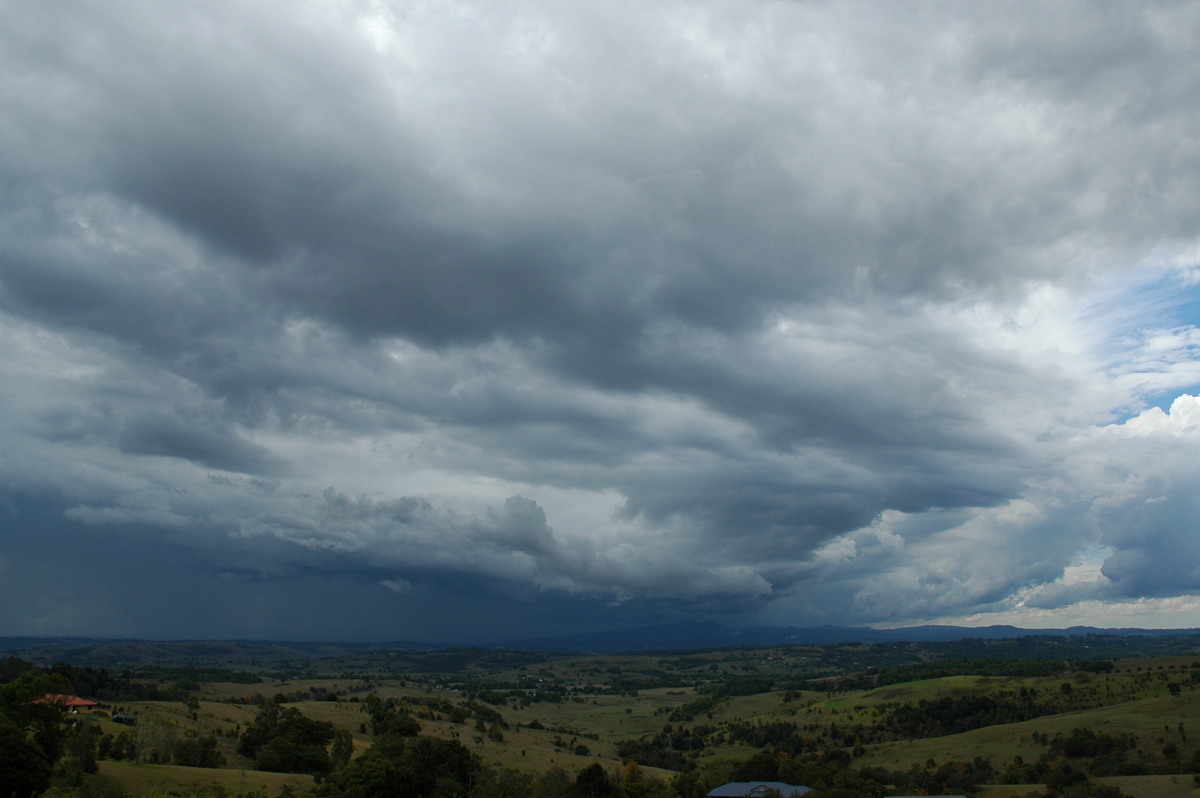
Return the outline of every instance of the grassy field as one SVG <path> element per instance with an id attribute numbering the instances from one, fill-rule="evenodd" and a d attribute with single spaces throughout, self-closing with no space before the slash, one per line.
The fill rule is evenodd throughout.
<path id="1" fill-rule="evenodd" d="M 99 774 L 117 779 L 132 795 L 146 795 L 156 791 L 179 795 L 220 788 L 231 795 L 259 790 L 269 795 L 276 795 L 285 784 L 291 786 L 298 794 L 313 786 L 313 777 L 304 775 L 285 774 L 239 769 L 217 769 L 101 761 Z"/>
<path id="2" fill-rule="evenodd" d="M 1147 776 L 1107 777 L 1095 779 L 1097 783 L 1115 786 L 1133 798 L 1194 798 L 1197 794 L 1191 775 L 1152 775 Z M 980 788 L 975 798 L 1021 798 L 1032 792 L 1043 790 L 1042 785 L 987 785 Z"/>
<path id="3" fill-rule="evenodd" d="M 1018 757 L 1033 763 L 1046 751 L 1049 739 L 1077 728 L 1135 734 L 1151 765 L 1167 767 L 1166 749 L 1173 748 L 1180 763 L 1200 754 L 1200 695 L 1191 681 L 1194 657 L 1147 658 L 1124 661 L 1111 673 L 1074 672 L 1043 677 L 954 676 L 899 683 L 857 691 L 777 690 L 716 700 L 689 719 L 672 719 L 674 713 L 706 695 L 695 686 L 699 680 L 774 674 L 781 680 L 805 672 L 806 655 L 783 649 L 663 656 L 581 657 L 528 661 L 494 672 L 471 671 L 469 676 L 490 689 L 488 708 L 502 714 L 503 726 L 447 710 L 473 700 L 463 682 L 412 673 L 265 681 L 258 684 L 204 683 L 183 701 L 121 701 L 110 709 L 138 714 L 140 722 L 134 730 L 100 717 L 95 721 L 103 733 L 135 735 L 143 742 L 192 734 L 214 734 L 227 765 L 219 770 L 103 761 L 100 772 L 117 779 L 135 796 L 157 789 L 183 794 L 205 787 L 219 787 L 231 796 L 257 789 L 274 796 L 286 784 L 301 792 L 313 783 L 311 777 L 259 772 L 236 751 L 237 737 L 259 714 L 254 702 L 276 697 L 313 720 L 326 721 L 350 733 L 357 756 L 372 744 L 365 699 L 369 695 L 400 700 L 421 724 L 423 734 L 459 741 L 489 766 L 541 773 L 558 766 L 572 774 L 595 762 L 612 771 L 622 766 L 616 744 L 657 735 L 666 728 L 717 730 L 774 723 L 797 724 L 819 738 L 833 727 L 871 729 L 895 707 L 964 696 L 1012 696 L 1022 690 L 1052 702 L 1061 710 L 1029 720 L 927 739 L 905 739 L 863 745 L 852 767 L 881 767 L 897 772 L 948 762 L 986 758 L 999 770 Z M 1104 778 L 1136 798 L 1174 798 L 1197 793 L 1190 773 Z M 715 735 L 698 754 L 696 765 L 749 757 L 760 749 Z M 1038 789 L 1041 785 L 990 785 L 980 788 L 981 798 L 1016 798 Z M 649 775 L 666 778 L 672 772 L 647 768 Z M 556 700 L 535 700 L 549 689 Z"/>
<path id="4" fill-rule="evenodd" d="M 930 759 L 970 761 L 976 756 L 986 756 L 997 763 L 1007 763 L 1018 755 L 1027 760 L 1037 759 L 1045 747 L 1034 741 L 1034 732 L 1052 737 L 1056 734 L 1065 734 L 1076 728 L 1089 728 L 1095 731 L 1119 731 L 1136 735 L 1144 741 L 1153 742 L 1159 749 L 1171 742 L 1188 751 L 1198 750 L 1200 740 L 1189 737 L 1187 731 L 1189 727 L 1200 732 L 1200 692 L 1181 692 L 1179 697 L 1161 696 L 1131 700 L 1109 706 L 1050 715 L 1028 721 L 987 727 L 960 734 L 928 739 L 873 745 L 859 762 L 864 765 L 903 769 Z M 940 679 L 917 686 L 927 699 L 937 694 Z"/>

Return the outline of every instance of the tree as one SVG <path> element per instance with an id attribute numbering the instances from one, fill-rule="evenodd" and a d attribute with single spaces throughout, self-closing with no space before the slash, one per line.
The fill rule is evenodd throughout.
<path id="1" fill-rule="evenodd" d="M 504 768 L 497 771 L 486 769 L 480 773 L 480 779 L 472 793 L 473 798 L 525 798 L 533 792 L 534 776 L 512 768 Z"/>
<path id="2" fill-rule="evenodd" d="M 385 798 L 402 795 L 415 796 L 416 775 L 413 771 L 410 763 L 388 756 L 377 747 L 373 747 L 335 772 L 327 779 L 321 790 L 321 795 L 342 796 L 352 796 L 356 798 Z"/>
<path id="3" fill-rule="evenodd" d="M 336 771 L 327 780 L 323 794 L 361 798 L 388 798 L 399 795 L 427 798 L 437 795 L 466 794 L 482 771 L 480 759 L 458 742 L 426 737 L 407 742 L 390 736 L 374 745 L 363 754 Z"/>
<path id="4" fill-rule="evenodd" d="M 352 738 L 349 732 L 342 729 L 337 729 L 334 733 L 330 756 L 332 764 L 335 769 L 343 766 L 349 762 L 353 754 L 354 747 Z"/>
<path id="5" fill-rule="evenodd" d="M 52 770 L 51 763 L 40 748 L 16 725 L 0 719 L 0 798 L 27 798 L 41 793 L 48 786 Z"/>
<path id="6" fill-rule="evenodd" d="M 68 752 L 82 772 L 91 774 L 97 772 L 98 768 L 97 760 L 98 742 L 101 734 L 99 729 L 88 719 L 77 723 L 69 734 L 66 745 Z"/>
<path id="7" fill-rule="evenodd" d="M 116 735 L 110 744 L 108 757 L 114 760 L 132 760 L 135 755 L 135 748 L 132 735 L 127 731 L 123 730 Z"/>
<path id="8" fill-rule="evenodd" d="M 294 707 L 283 708 L 274 702 L 268 702 L 261 707 L 255 722 L 244 730 L 239 740 L 238 753 L 254 759 L 259 769 L 280 772 L 327 774 L 333 770 L 333 762 L 326 748 L 335 738 L 334 725 L 328 721 L 317 721 L 307 718 Z"/>
<path id="9" fill-rule="evenodd" d="M 11 683 L 0 686 L 0 718 L 5 718 L 20 730 L 27 733 L 49 763 L 57 762 L 63 751 L 65 736 L 61 723 L 62 714 L 58 706 L 43 700 L 47 694 L 69 692 L 74 688 L 62 676 L 35 671 L 26 671 Z"/>
<path id="10" fill-rule="evenodd" d="M 1087 775 L 1064 762 L 1049 770 L 1045 775 L 1044 782 L 1048 790 L 1054 793 L 1060 793 L 1073 786 L 1088 782 Z"/>
<path id="11" fill-rule="evenodd" d="M 760 751 L 743 762 L 736 768 L 733 781 L 777 781 L 779 774 L 779 761 L 767 751 Z"/>
<path id="12" fill-rule="evenodd" d="M 133 736 L 133 762 L 139 762 L 144 760 L 152 764 L 162 764 L 169 761 L 173 750 L 175 738 L 175 727 L 155 719 L 147 719 L 139 722 Z"/>
<path id="13" fill-rule="evenodd" d="M 593 763 L 580 771 L 575 780 L 575 786 L 578 793 L 585 798 L 608 798 L 616 793 L 616 788 L 608 774 L 600 763 Z"/>
<path id="14" fill-rule="evenodd" d="M 529 793 L 529 798 L 561 798 L 572 795 L 574 784 L 567 772 L 560 767 L 555 766 L 540 774 Z"/>
<path id="15" fill-rule="evenodd" d="M 393 699 L 384 700 L 374 695 L 368 695 L 365 702 L 367 710 L 371 718 L 371 731 L 373 736 L 378 737 L 390 735 L 401 737 L 417 736 L 421 728 L 419 723 Z"/>
<path id="16" fill-rule="evenodd" d="M 258 750 L 255 762 L 257 769 L 272 772 L 305 773 L 317 775 L 327 774 L 333 769 L 331 760 L 327 752 L 321 746 L 298 743 L 284 736 L 279 736 L 273 738 Z"/>
<path id="17" fill-rule="evenodd" d="M 681 798 L 704 798 L 708 792 L 695 773 L 678 773 L 672 782 L 672 787 L 677 795 Z"/>
<path id="18" fill-rule="evenodd" d="M 194 732 L 189 732 L 175 741 L 172 752 L 172 758 L 176 764 L 195 767 L 218 768 L 224 766 L 225 758 L 217 748 L 217 741 L 212 732 L 206 736 L 200 736 Z"/>

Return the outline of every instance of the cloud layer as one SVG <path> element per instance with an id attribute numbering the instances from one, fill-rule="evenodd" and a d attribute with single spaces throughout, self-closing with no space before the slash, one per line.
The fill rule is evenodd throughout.
<path id="1" fill-rule="evenodd" d="M 1067 9 L 1031 4 L 594 3 L 529 2 L 501 10 L 482 3 L 21 5 L 0 10 L 0 274 L 0 523 L 13 531 L 0 542 L 0 625 L 7 631 L 476 638 L 497 634 L 692 617 L 796 623 L 894 623 L 961 618 L 1045 619 L 1134 601 L 1177 602 L 1171 625 L 1190 625 L 1200 573 L 1190 568 L 1198 477 L 1197 259 L 1200 168 L 1196 7 L 1168 3 Z M 179 601 L 148 603 L 137 580 L 106 587 L 81 561 L 156 575 L 146 593 L 173 586 Z"/>

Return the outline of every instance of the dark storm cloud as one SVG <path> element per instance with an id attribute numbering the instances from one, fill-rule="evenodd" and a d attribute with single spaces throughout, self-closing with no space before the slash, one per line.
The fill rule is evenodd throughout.
<path id="1" fill-rule="evenodd" d="M 901 97 L 883 96 L 877 109 L 835 94 L 841 80 L 879 81 L 852 53 L 842 53 L 848 76 L 809 76 L 793 85 L 751 60 L 746 66 L 768 96 L 753 104 L 735 85 L 699 85 L 703 55 L 676 42 L 614 62 L 570 20 L 549 18 L 562 47 L 580 44 L 578 61 L 551 51 L 534 71 L 510 50 L 519 23 L 491 17 L 494 39 L 467 52 L 448 30 L 416 53 L 431 60 L 397 76 L 384 73 L 342 29 L 319 35 L 307 25 L 268 14 L 234 14 L 237 24 L 217 27 L 216 13 L 155 14 L 152 6 L 136 29 L 116 15 L 82 14 L 74 26 L 54 30 L 57 54 L 74 72 L 40 59 L 68 95 L 63 123 L 85 124 L 95 132 L 75 159 L 89 162 L 96 182 L 236 258 L 267 289 L 346 327 L 368 334 L 398 333 L 433 343 L 508 335 L 602 342 L 617 357 L 640 339 L 639 331 L 665 317 L 719 329 L 755 323 L 778 303 L 812 301 L 864 279 L 875 291 L 908 293 L 1010 281 L 1013 267 L 1044 273 L 1060 265 L 1026 258 L 995 269 L 1010 243 L 997 236 L 996 194 L 1015 204 L 1044 179 L 1036 161 L 1006 175 L 993 162 L 995 142 L 956 140 L 948 153 L 907 137 L 924 125 L 907 117 L 893 140 L 877 129 L 905 99 L 935 112 L 948 100 L 900 78 Z M 1074 162 L 1055 169 L 1064 203 L 1085 188 L 1091 155 L 1085 146 Z M 849 140 L 813 120 L 840 110 L 863 127 Z M 955 179 L 956 160 L 979 156 L 968 184 Z M 935 171 L 920 176 L 896 170 L 900 156 Z M 749 48 L 763 32 L 751 28 L 737 48 Z M 636 85 L 632 76 L 651 62 L 659 67 Z M 1031 156 L 1049 149 L 1035 139 L 1023 142 Z M 973 86 L 963 81 L 938 87 L 967 94 Z M 488 98 L 493 90 L 513 95 L 511 106 Z M 1079 210 L 1058 206 L 1050 217 L 1073 218 Z M 573 116 L 562 113 L 564 95 L 576 96 Z M 1031 214 L 1012 219 L 1029 235 Z M 1034 111 L 1026 125 L 1054 124 Z M 1097 130 L 1090 137 L 1113 145 L 1110 132 Z M 1123 98 L 1133 87 L 1107 81 Z M 953 60 L 935 66 L 950 73 Z"/>
<path id="2" fill-rule="evenodd" d="M 262 473 L 277 472 L 281 465 L 266 449 L 243 440 L 234 433 L 204 419 L 188 418 L 155 413 L 133 419 L 123 430 L 119 443 L 120 451 L 130 454 L 172 457 L 195 461 L 209 468 L 242 473 Z"/>
<path id="3" fill-rule="evenodd" d="M 1194 473 L 1182 466 L 1195 444 L 1185 402 L 1163 418 L 1136 415 L 1152 397 L 1195 390 L 1193 319 L 1160 320 L 1146 285 L 1194 286 L 1197 204 L 1195 9 L 1185 5 L 1062 7 L 772 3 L 424 5 L 130 4 L 15 5 L 0 12 L 0 341 L 5 348 L 0 439 L 13 457 L 0 483 L 119 543 L 130 525 L 164 534 L 154 552 L 187 552 L 199 573 L 222 574 L 249 601 L 257 584 L 277 612 L 290 586 L 377 603 L 372 618 L 442 599 L 462 609 L 471 589 L 544 624 L 565 617 L 623 619 L 759 612 L 779 620 L 898 620 L 1200 590 L 1182 565 L 1157 589 L 1150 575 L 1185 532 Z M 1131 415 L 1171 457 L 1128 457 Z"/>

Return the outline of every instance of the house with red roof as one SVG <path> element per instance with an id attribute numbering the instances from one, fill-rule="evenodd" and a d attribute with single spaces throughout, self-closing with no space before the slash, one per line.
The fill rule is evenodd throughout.
<path id="1" fill-rule="evenodd" d="M 36 703 L 45 703 L 54 704 L 69 712 L 78 712 L 81 710 L 93 710 L 100 705 L 96 702 L 73 695 L 57 694 L 47 694 L 43 699 L 39 699 Z"/>

